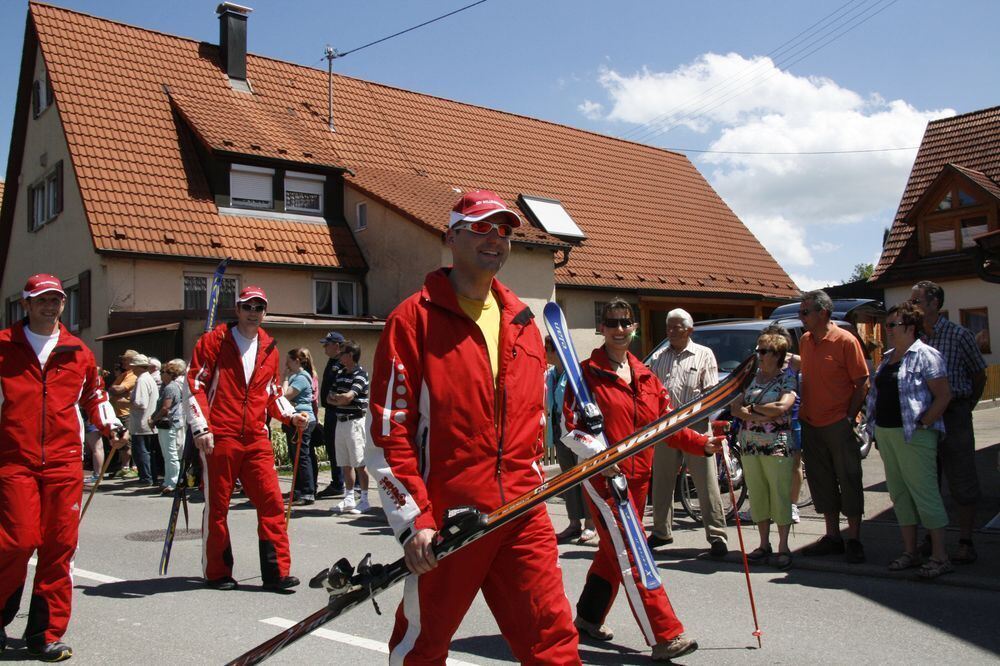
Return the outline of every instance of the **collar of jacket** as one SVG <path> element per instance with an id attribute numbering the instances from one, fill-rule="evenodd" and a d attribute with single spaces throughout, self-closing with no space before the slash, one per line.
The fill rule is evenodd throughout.
<path id="1" fill-rule="evenodd" d="M 257 353 L 255 363 L 255 367 L 259 365 L 263 357 L 267 355 L 277 344 L 276 340 L 269 335 L 262 326 L 258 327 L 257 344 Z M 239 356 L 239 349 L 232 331 L 236 328 L 237 322 L 233 321 L 221 324 L 216 327 L 215 331 L 219 332 L 225 339 L 229 340 Z"/>
<path id="2" fill-rule="evenodd" d="M 426 276 L 424 285 L 421 291 L 421 299 L 450 311 L 455 314 L 464 317 L 464 312 L 459 305 L 455 291 L 449 279 L 451 267 L 444 267 L 430 273 Z M 529 307 L 520 300 L 513 292 L 494 277 L 490 288 L 502 310 L 502 325 L 514 324 L 522 326 L 526 325 L 534 316 Z"/>
<path id="3" fill-rule="evenodd" d="M 64 326 L 61 321 L 57 321 L 57 326 L 59 333 L 57 344 L 52 353 L 79 349 L 79 345 L 69 331 Z M 12 327 L 12 340 L 31 349 L 31 345 L 27 338 L 25 331 L 28 325 L 28 320 L 25 318 L 15 323 Z"/>

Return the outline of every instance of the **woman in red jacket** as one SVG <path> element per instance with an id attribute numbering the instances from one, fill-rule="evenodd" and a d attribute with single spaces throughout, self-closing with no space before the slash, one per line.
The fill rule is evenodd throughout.
<path id="1" fill-rule="evenodd" d="M 613 603 L 620 583 L 624 586 L 629 603 L 655 661 L 665 661 L 697 650 L 697 642 L 683 635 L 684 628 L 676 616 L 662 585 L 653 590 L 644 588 L 632 553 L 625 547 L 626 536 L 614 499 L 608 488 L 608 477 L 621 473 L 626 477 L 631 503 L 641 521 L 650 479 L 653 450 L 651 446 L 605 472 L 605 476 L 595 476 L 584 482 L 584 494 L 592 515 L 601 517 L 596 523 L 600 535 L 599 550 L 590 568 L 585 586 L 577 603 L 576 627 L 595 640 L 612 640 L 613 632 L 602 624 Z M 605 344 L 594 351 L 589 359 L 581 363 L 583 377 L 604 417 L 604 432 L 609 443 L 620 441 L 672 409 L 668 394 L 657 377 L 628 351 L 636 326 L 631 307 L 625 300 L 615 298 L 604 307 L 602 326 Z M 563 410 L 565 422 L 563 442 L 583 460 L 605 449 L 603 442 L 583 430 L 574 410 L 575 396 L 567 389 Z M 711 438 L 685 428 L 667 440 L 667 445 L 692 453 L 713 454 L 721 438 Z M 622 577 L 622 571 L 631 571 L 631 576 Z"/>

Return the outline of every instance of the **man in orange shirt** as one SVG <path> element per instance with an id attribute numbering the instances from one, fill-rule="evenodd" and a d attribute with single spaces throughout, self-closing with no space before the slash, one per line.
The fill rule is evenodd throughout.
<path id="1" fill-rule="evenodd" d="M 830 322 L 833 304 L 826 292 L 815 290 L 803 295 L 799 315 L 806 331 L 800 343 L 802 383 L 801 388 L 802 397 L 799 417 L 802 428 L 803 454 L 808 472 L 807 479 L 817 512 L 824 514 L 827 534 L 801 550 L 805 557 L 844 553 L 847 563 L 860 563 L 866 561 L 859 535 L 864 505 L 860 449 L 853 434 L 853 424 L 868 391 L 868 370 L 859 341 L 849 332 Z M 848 523 L 846 544 L 840 533 L 839 513 L 846 515 Z"/>

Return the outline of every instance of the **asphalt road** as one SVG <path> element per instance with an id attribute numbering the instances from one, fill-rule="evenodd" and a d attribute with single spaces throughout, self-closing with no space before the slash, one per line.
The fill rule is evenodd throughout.
<path id="1" fill-rule="evenodd" d="M 303 579 L 303 586 L 285 596 L 260 589 L 254 511 L 243 496 L 235 497 L 230 517 L 239 590 L 224 593 L 203 588 L 200 582 L 201 541 L 194 531 L 175 543 L 169 576 L 155 575 L 170 501 L 116 480 L 103 487 L 83 523 L 76 563 L 73 619 L 65 639 L 75 650 L 74 664 L 109 664 L 224 663 L 324 605 L 325 593 L 305 587 L 305 580 L 341 556 L 356 562 L 368 551 L 381 563 L 401 555 L 378 510 L 367 516 L 345 517 L 330 515 L 334 500 L 296 509 L 291 529 L 294 574 Z M 700 650 L 680 662 L 738 664 L 813 663 L 833 664 L 916 663 L 996 664 L 1000 655 L 1000 594 L 984 585 L 959 586 L 921 583 L 906 579 L 877 577 L 885 563 L 875 562 L 867 573 L 832 564 L 825 570 L 798 566 L 784 573 L 762 567 L 751 574 L 763 636 L 763 650 L 756 647 L 743 572 L 735 557 L 722 562 L 703 559 L 703 533 L 688 520 L 678 519 L 675 548 L 657 554 L 665 587 L 687 631 L 699 641 Z M 355 609 L 279 654 L 271 663 L 308 664 L 380 663 L 387 658 L 385 645 L 402 588 L 398 586 L 378 598 L 381 615 L 370 604 Z M 476 600 L 452 643 L 451 664 L 511 664 L 513 659 L 481 597 Z M 610 644 L 580 643 L 581 657 L 586 664 L 648 663 L 648 652 L 624 599 L 619 597 L 607 622 L 617 633 Z M 560 547 L 563 578 L 571 602 L 579 595 L 594 547 L 568 544 Z M 19 615 L 8 628 L 12 644 L 0 661 L 25 659 L 21 640 L 29 598 L 26 592 Z M 806 517 L 796 531 L 802 544 L 816 537 L 822 524 Z M 979 539 L 984 544 L 980 554 L 996 561 L 1000 538 Z M 557 528 L 564 526 L 564 507 L 558 500 L 548 506 Z M 981 419 L 992 434 L 999 431 L 1000 409 Z M 201 504 L 192 505 L 192 528 L 200 524 Z M 894 527 L 886 524 L 884 540 L 895 541 Z M 748 547 L 755 545 L 753 536 L 745 529 Z M 731 528 L 730 546 L 736 548 L 735 530 Z M 996 444 L 981 446 L 996 455 Z M 978 570 L 991 576 L 994 568 Z"/>

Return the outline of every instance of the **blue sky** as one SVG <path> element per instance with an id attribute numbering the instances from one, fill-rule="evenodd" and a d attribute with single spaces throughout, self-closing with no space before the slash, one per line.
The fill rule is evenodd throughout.
<path id="1" fill-rule="evenodd" d="M 527 115 L 665 147 L 729 152 L 689 153 L 694 163 L 803 289 L 845 280 L 856 263 L 876 261 L 884 228 L 889 226 L 914 157 L 915 150 L 833 155 L 752 155 L 735 153 L 865 150 L 917 146 L 927 120 L 999 105 L 1000 77 L 995 50 L 995 27 L 1000 19 L 1000 3 L 990 0 L 824 0 L 712 1 L 491 0 L 457 15 L 335 61 L 337 72 L 399 87 Z M 328 43 L 342 52 L 466 5 L 472 0 L 387 1 L 245 0 L 255 10 L 248 21 L 250 51 L 324 69 L 323 49 Z M 135 25 L 215 43 L 219 39 L 214 0 L 161 3 L 64 0 L 56 4 Z M 7 0 L 0 4 L 0 157 L 5 172 L 27 2 Z"/>

